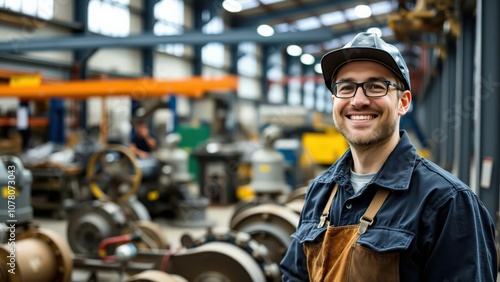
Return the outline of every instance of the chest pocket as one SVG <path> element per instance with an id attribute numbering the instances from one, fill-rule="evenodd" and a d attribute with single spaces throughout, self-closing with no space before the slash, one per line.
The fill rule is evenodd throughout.
<path id="1" fill-rule="evenodd" d="M 371 226 L 366 233 L 362 235 L 358 238 L 357 243 L 361 245 L 372 249 L 377 252 L 403 251 L 408 249 L 409 246 L 414 237 L 414 234 L 408 231 L 399 229 L 395 229 L 383 228 L 375 226 Z"/>
<path id="2" fill-rule="evenodd" d="M 399 257 L 401 252 L 407 250 L 414 236 L 412 233 L 403 230 L 385 229 L 372 227 L 365 234 L 361 235 L 353 246 L 347 264 L 347 281 L 399 281 L 400 274 L 399 271 Z"/>

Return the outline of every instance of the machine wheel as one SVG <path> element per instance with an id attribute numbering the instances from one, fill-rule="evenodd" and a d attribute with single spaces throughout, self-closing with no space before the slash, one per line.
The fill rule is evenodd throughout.
<path id="1" fill-rule="evenodd" d="M 292 202 L 296 200 L 305 200 L 305 196 L 307 191 L 308 186 L 304 186 L 293 190 L 288 196 L 285 202 L 286 203 Z"/>
<path id="2" fill-rule="evenodd" d="M 276 281 L 281 281 L 278 265 L 271 260 L 269 250 L 262 244 L 251 238 L 249 234 L 242 232 L 238 232 L 226 230 L 214 230 L 195 240 L 186 235 L 181 240 L 183 246 L 187 248 L 185 252 L 173 255 L 167 269 L 170 272 L 181 275 L 190 281 L 202 282 L 207 281 L 238 281 L 244 282 L 265 281 L 269 282 Z"/>
<path id="3" fill-rule="evenodd" d="M 290 236 L 295 230 L 298 225 L 299 219 L 299 215 L 286 207 L 276 204 L 264 204 L 251 208 L 245 210 L 233 218 L 230 223 L 230 229 L 247 233 L 256 241 L 266 246 L 270 253 L 270 256 L 274 263 L 279 263 L 283 257 L 291 242 Z"/>
<path id="4" fill-rule="evenodd" d="M 125 282 L 187 282 L 187 280 L 180 276 L 166 273 L 161 271 L 155 270 L 147 270 L 128 278 Z"/>
<path id="5" fill-rule="evenodd" d="M 300 214 L 304 205 L 305 198 L 308 186 L 303 186 L 292 191 L 288 196 L 284 204 L 286 207 L 292 210 L 298 214 Z"/>
<path id="6" fill-rule="evenodd" d="M 141 241 L 133 244 L 139 249 L 169 249 L 166 237 L 161 229 L 159 225 L 153 222 L 144 220 L 142 221 L 138 221 L 133 224 L 135 226 L 132 228 L 127 228 L 123 233 L 129 233 L 138 232 L 140 233 Z"/>
<path id="7" fill-rule="evenodd" d="M 131 150 L 124 146 L 120 145 L 110 145 L 105 148 L 92 155 L 87 167 L 87 177 L 89 181 L 89 185 L 92 193 L 98 199 L 112 201 L 120 203 L 124 202 L 137 192 L 141 181 L 142 175 L 137 159 Z M 107 195 L 99 185 L 100 182 L 105 182 L 110 187 L 106 187 L 108 192 Z M 117 160 L 109 160 L 114 152 L 119 156 Z M 130 186 L 126 191 L 122 191 L 124 185 Z M 133 170 L 133 174 L 129 174 L 131 166 Z M 96 172 L 98 168 L 102 171 L 100 173 Z M 97 167 L 99 163 L 102 167 Z"/>

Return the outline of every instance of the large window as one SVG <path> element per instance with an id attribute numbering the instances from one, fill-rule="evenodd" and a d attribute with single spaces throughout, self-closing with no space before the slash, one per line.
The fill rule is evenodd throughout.
<path id="1" fill-rule="evenodd" d="M 3 8 L 28 15 L 48 20 L 52 19 L 54 15 L 54 0 L 0 0 L 0 8 Z"/>
<path id="2" fill-rule="evenodd" d="M 155 5 L 154 12 L 154 16 L 157 21 L 154 27 L 154 33 L 157 35 L 173 35 L 182 34 L 184 29 L 183 27 L 184 23 L 184 5 L 182 0 L 162 0 Z M 184 54 L 184 44 L 164 44 L 159 46 L 158 49 L 159 51 L 168 53 L 179 57 Z"/>
<path id="3" fill-rule="evenodd" d="M 285 96 L 283 84 L 283 61 L 282 56 L 280 50 L 274 50 L 267 59 L 268 61 L 269 68 L 266 73 L 266 77 L 269 83 L 268 98 L 269 103 L 282 104 L 285 102 Z"/>
<path id="4" fill-rule="evenodd" d="M 251 42 L 247 42 L 245 43 L 240 43 L 238 46 L 238 53 L 237 70 L 238 74 L 245 76 L 252 77 L 256 77 L 258 73 L 257 66 L 257 57 L 256 53 L 257 51 L 257 47 L 255 43 Z"/>
<path id="5" fill-rule="evenodd" d="M 128 7 L 130 0 L 90 0 L 88 8 L 88 27 L 90 31 L 113 37 L 124 37 L 130 35 L 130 12 Z"/>
<path id="6" fill-rule="evenodd" d="M 298 61 L 294 61 L 289 64 L 288 69 L 288 73 L 289 77 L 288 82 L 288 99 L 287 103 L 290 105 L 301 105 L 303 101 L 302 100 L 302 85 L 301 78 L 302 74 L 301 67 L 301 63 Z"/>
<path id="7" fill-rule="evenodd" d="M 224 45 L 220 43 L 207 43 L 202 49 L 202 62 L 207 65 L 220 68 L 224 66 Z M 213 17 L 209 22 L 202 27 L 202 32 L 206 34 L 215 34 L 223 32 L 224 28 L 222 18 L 218 17 Z"/>
<path id="8" fill-rule="evenodd" d="M 303 106 L 308 109 L 314 109 L 315 107 L 315 98 L 314 94 L 315 88 L 315 83 L 314 78 L 310 77 L 312 78 L 306 79 L 306 80 L 303 84 L 303 99 Z"/>

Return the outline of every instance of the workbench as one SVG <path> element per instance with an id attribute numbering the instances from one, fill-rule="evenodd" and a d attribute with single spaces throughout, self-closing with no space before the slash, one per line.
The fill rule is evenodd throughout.
<path id="1" fill-rule="evenodd" d="M 52 216 L 56 218 L 61 219 L 66 217 L 66 207 L 72 202 L 82 198 L 81 185 L 82 187 L 83 171 L 78 166 L 46 162 L 46 163 L 34 165 L 25 165 L 31 171 L 33 179 L 31 190 L 31 204 L 34 210 L 52 211 Z"/>

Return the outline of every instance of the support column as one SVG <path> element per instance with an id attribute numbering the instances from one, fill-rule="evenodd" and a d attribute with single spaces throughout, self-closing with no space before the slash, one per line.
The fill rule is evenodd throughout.
<path id="1" fill-rule="evenodd" d="M 86 50 L 76 50 L 73 54 L 75 68 L 75 72 L 74 79 L 88 79 L 88 61 L 90 57 L 93 52 Z M 82 31 L 78 34 L 85 35 L 90 34 L 88 27 L 88 7 L 90 0 L 83 0 L 81 1 L 75 1 L 74 5 L 74 9 L 75 21 L 82 23 Z M 79 122 L 80 128 L 86 129 L 87 125 L 87 100 L 81 100 L 79 107 L 80 110 L 79 115 Z"/>
<path id="2" fill-rule="evenodd" d="M 455 131 L 455 140 L 453 173 L 466 184 L 471 185 L 470 173 L 473 153 L 472 149 L 473 125 L 474 96 L 473 87 L 473 73 L 474 59 L 471 54 L 474 54 L 475 30 L 476 23 L 472 15 L 460 14 L 460 25 L 461 34 L 457 40 L 456 93 L 455 91 L 456 101 L 453 108 L 448 118 L 452 119 L 451 125 Z M 465 13 L 466 9 L 460 9 Z"/>
<path id="3" fill-rule="evenodd" d="M 496 0 L 477 0 L 477 24 L 476 57 L 478 69 L 476 70 L 474 83 L 475 105 L 475 115 L 477 118 L 475 124 L 475 153 L 477 157 L 475 161 L 477 175 L 476 180 L 478 194 L 493 218 L 497 219 L 497 213 L 499 205 L 499 165 L 500 157 L 498 145 L 499 141 L 500 129 L 498 123 L 500 104 L 500 67 L 497 60 L 500 56 L 500 37 L 496 36 L 498 32 L 500 8 L 500 2 Z"/>
<path id="4" fill-rule="evenodd" d="M 447 118 L 447 114 L 452 110 L 453 105 L 455 102 L 455 73 L 457 56 L 456 55 L 456 44 L 450 39 L 447 45 L 446 52 L 446 59 L 443 63 L 442 89 L 440 95 L 442 97 L 441 119 L 441 123 L 444 136 L 442 142 L 443 146 L 441 152 L 441 165 L 445 170 L 451 171 L 454 157 L 453 153 L 454 143 L 454 130 L 453 126 Z"/>

